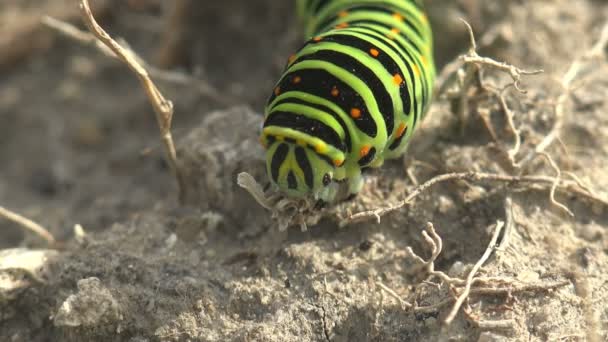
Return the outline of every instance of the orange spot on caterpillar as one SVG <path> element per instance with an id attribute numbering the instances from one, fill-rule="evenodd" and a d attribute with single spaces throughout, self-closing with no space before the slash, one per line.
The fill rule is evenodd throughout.
<path id="1" fill-rule="evenodd" d="M 401 123 L 396 132 L 395 138 L 400 138 L 405 132 L 407 127 L 406 123 Z"/>
<path id="2" fill-rule="evenodd" d="M 369 154 L 371 147 L 366 145 L 360 149 L 360 157 L 364 157 Z"/>
<path id="3" fill-rule="evenodd" d="M 275 96 L 281 95 L 280 94 L 281 91 L 280 86 L 277 86 L 276 88 L 275 86 L 274 92 Z"/>
<path id="4" fill-rule="evenodd" d="M 300 76 L 295 76 L 294 78 L 293 76 L 292 82 L 293 84 L 297 84 L 301 82 L 301 80 L 302 80 Z"/>
<path id="5" fill-rule="evenodd" d="M 315 38 L 314 36 L 313 41 L 318 42 L 322 40 L 322 37 L 318 36 L 316 37 Z"/>
<path id="6" fill-rule="evenodd" d="M 335 159 L 337 160 L 333 160 L 334 165 L 337 167 L 339 167 L 343 165 L 344 161 L 345 160 Z"/>
<path id="7" fill-rule="evenodd" d="M 335 86 L 334 86 L 331 91 L 331 95 L 334 97 L 340 96 L 339 95 L 340 93 L 338 88 Z"/>
<path id="8" fill-rule="evenodd" d="M 348 11 L 341 11 L 338 15 L 338 17 L 342 17 L 341 18 L 346 16 L 348 15 Z"/>
<path id="9" fill-rule="evenodd" d="M 387 34 L 387 37 L 391 39 L 395 39 L 396 37 L 400 32 L 400 30 L 396 28 L 392 28 L 389 34 Z"/>
<path id="10" fill-rule="evenodd" d="M 293 55 L 289 56 L 288 60 L 288 64 L 292 64 L 295 60 L 296 59 L 296 55 L 295 54 L 291 54 Z"/>
<path id="11" fill-rule="evenodd" d="M 403 21 L 403 17 L 402 15 L 398 13 L 395 13 L 391 16 L 395 19 L 399 21 Z"/>
<path id="12" fill-rule="evenodd" d="M 373 48 L 372 47 L 369 51 L 370 54 L 374 57 L 378 57 L 379 53 L 379 51 L 377 49 Z"/>
<path id="13" fill-rule="evenodd" d="M 403 81 L 403 79 L 401 75 L 400 74 L 397 74 L 393 75 L 393 81 L 395 84 L 396 85 L 401 85 Z"/>
<path id="14" fill-rule="evenodd" d="M 361 116 L 361 110 L 358 108 L 352 108 L 350 112 L 351 117 L 355 119 L 360 118 Z"/>
<path id="15" fill-rule="evenodd" d="M 342 23 L 341 23 L 335 26 L 336 29 L 340 29 L 348 27 L 350 25 L 346 22 Z"/>

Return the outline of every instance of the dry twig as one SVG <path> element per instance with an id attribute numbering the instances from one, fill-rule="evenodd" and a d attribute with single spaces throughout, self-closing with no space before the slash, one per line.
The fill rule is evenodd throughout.
<path id="1" fill-rule="evenodd" d="M 220 94 L 217 89 L 205 81 L 181 72 L 161 69 L 149 64 L 132 49 L 128 46 L 127 42 L 121 39 L 116 40 L 129 51 L 131 55 L 143 69 L 147 70 L 151 77 L 162 81 L 196 88 L 200 94 L 209 98 L 222 104 L 228 104 L 229 100 Z M 84 45 L 93 47 L 97 49 L 105 55 L 122 62 L 124 61 L 106 45 L 95 36 L 85 31 L 83 31 L 71 24 L 54 18 L 49 16 L 42 17 L 42 23 L 69 38 Z"/>
<path id="2" fill-rule="evenodd" d="M 3 217 L 11 221 L 16 223 L 20 226 L 24 228 L 33 232 L 44 239 L 50 245 L 55 245 L 56 241 L 52 234 L 48 230 L 37 223 L 5 208 L 0 206 L 0 217 Z"/>
<path id="3" fill-rule="evenodd" d="M 406 247 L 406 254 L 411 258 L 418 262 L 420 268 L 424 268 L 430 277 L 436 277 L 447 283 L 455 283 L 456 279 L 450 277 L 445 273 L 440 271 L 436 271 L 434 263 L 441 253 L 443 246 L 441 237 L 437 234 L 433 224 L 428 222 L 425 230 L 421 231 L 427 245 L 431 248 L 431 257 L 426 261 L 422 258 L 414 253 L 411 247 Z"/>
<path id="4" fill-rule="evenodd" d="M 568 207 L 563 204 L 558 202 L 555 198 L 555 192 L 559 184 L 561 176 L 561 170 L 550 155 L 544 152 L 539 153 L 544 156 L 549 163 L 552 168 L 556 173 L 555 180 L 551 187 L 550 194 L 550 200 L 553 205 L 559 208 L 565 212 L 570 216 L 573 217 L 574 215 Z"/>
<path id="5" fill-rule="evenodd" d="M 74 6 L 66 6 L 66 2 L 60 1 L 37 1 L 30 6 L 21 1 L 14 1 L 10 2 L 0 1 L 0 26 L 2 26 L 2 35 L 0 35 L 0 70 L 9 67 L 16 63 L 21 63 L 36 53 L 43 54 L 53 46 L 53 36 L 41 27 L 40 19 L 43 14 L 51 15 L 64 21 L 72 22 L 79 19 L 79 13 Z M 105 17 L 112 13 L 112 1 L 104 0 L 97 0 L 93 5 L 94 12 L 100 17 Z"/>
<path id="6" fill-rule="evenodd" d="M 514 223 L 513 205 L 511 196 L 507 195 L 504 202 L 505 216 L 505 226 L 503 230 L 502 238 L 499 244 L 499 246 L 495 248 L 500 251 L 504 251 L 508 247 L 515 222 Z"/>
<path id="7" fill-rule="evenodd" d="M 402 309 L 409 308 L 411 308 L 413 305 L 404 300 L 393 290 L 381 282 L 376 282 L 376 285 L 380 287 L 382 290 L 386 291 L 389 295 L 397 300 L 401 305 Z"/>
<path id="8" fill-rule="evenodd" d="M 469 297 L 474 278 L 476 274 L 483 265 L 489 258 L 494 250 L 499 237 L 502 230 L 504 226 L 504 222 L 498 221 L 496 224 L 492 238 L 486 249 L 484 253 L 477 263 L 473 267 L 469 273 L 467 277 L 464 289 L 456 301 L 450 312 L 444 321 L 445 324 L 448 325 L 452 322 L 465 300 Z"/>
<path id="9" fill-rule="evenodd" d="M 409 300 L 402 299 L 397 292 L 381 282 L 375 282 L 379 287 L 397 300 L 404 309 L 419 313 L 433 313 L 452 303 L 454 303 L 445 321 L 446 325 L 451 323 L 464 302 L 472 296 L 491 295 L 505 295 L 510 296 L 517 293 L 550 291 L 573 283 L 567 280 L 539 283 L 523 283 L 516 279 L 501 277 L 480 277 L 475 275 L 491 255 L 492 251 L 496 249 L 498 239 L 505 226 L 503 222 L 499 221 L 495 226 L 493 235 L 483 255 L 470 271 L 466 279 L 448 276 L 445 272 L 435 270 L 435 262 L 442 248 L 442 239 L 436 232 L 433 224 L 429 222 L 422 234 L 427 245 L 431 250 L 431 257 L 426 260 L 414 253 L 410 247 L 406 249 L 407 255 L 418 263 L 420 268 L 428 273 L 428 278 L 417 285 L 413 295 Z M 448 295 L 444 298 L 433 304 L 425 306 L 417 306 L 416 293 L 421 286 L 430 284 L 437 289 L 442 289 L 442 284 L 448 287 Z M 475 319 L 471 313 L 465 316 L 473 323 L 481 327 L 485 326 L 489 329 L 493 326 L 501 326 L 501 321 L 486 321 Z M 439 279 L 441 284 L 432 283 L 433 278 Z M 460 295 L 456 296 L 459 291 Z"/>
<path id="10" fill-rule="evenodd" d="M 178 164 L 177 159 L 176 151 L 171 132 L 171 124 L 173 116 L 173 103 L 165 98 L 151 79 L 148 72 L 138 61 L 133 52 L 124 48 L 113 39 L 109 35 L 103 28 L 98 25 L 91 11 L 88 0 L 81 0 L 80 7 L 82 16 L 86 25 L 89 29 L 115 56 L 129 67 L 138 77 L 154 109 L 164 148 L 167 162 L 177 179 L 179 190 L 179 199 L 183 199 L 185 185 L 183 176 Z"/>
<path id="11" fill-rule="evenodd" d="M 429 180 L 414 188 L 414 190 L 408 194 L 404 200 L 392 205 L 352 214 L 347 217 L 340 222 L 340 226 L 345 226 L 353 223 L 366 221 L 374 217 L 379 224 L 381 217 L 387 214 L 400 209 L 412 203 L 414 199 L 436 184 L 448 181 L 460 180 L 473 181 L 484 181 L 497 182 L 511 184 L 534 184 L 544 186 L 555 186 L 555 177 L 541 176 L 516 176 L 476 172 L 464 172 L 462 173 L 448 173 L 437 176 Z M 575 181 L 559 180 L 556 190 L 560 190 L 582 196 L 593 202 L 599 203 L 604 206 L 608 206 L 608 200 L 600 197 L 580 187 Z"/>
<path id="12" fill-rule="evenodd" d="M 456 112 L 462 124 L 469 110 L 470 92 L 471 87 L 494 95 L 498 100 L 503 111 L 509 128 L 514 137 L 513 147 L 503 150 L 510 163 L 512 168 L 519 168 L 515 160 L 521 146 L 521 137 L 519 131 L 515 127 L 513 120 L 514 114 L 508 106 L 504 94 L 512 86 L 521 93 L 525 93 L 520 84 L 523 76 L 540 74 L 544 70 L 525 70 L 504 62 L 499 62 L 491 58 L 480 56 L 477 51 L 477 43 L 471 27 L 465 20 L 461 19 L 466 26 L 470 39 L 470 47 L 468 52 L 443 69 L 438 79 L 440 96 L 445 93 L 448 99 L 457 101 L 457 107 Z M 481 72 L 487 69 L 492 69 L 509 74 L 513 82 L 502 87 L 496 88 L 484 84 Z M 494 141 L 499 142 L 496 133 L 490 122 L 488 110 L 482 111 L 481 108 L 478 112 Z M 458 86 L 456 90 L 452 89 L 448 91 L 455 77 L 458 81 Z"/>
<path id="13" fill-rule="evenodd" d="M 463 19 L 460 20 L 465 24 L 469 34 L 470 46 L 469 51 L 456 60 L 445 67 L 437 78 L 439 90 L 439 94 L 443 94 L 451 81 L 453 76 L 458 74 L 459 70 L 462 70 L 464 66 L 473 65 L 477 67 L 474 71 L 470 69 L 464 73 L 470 74 L 479 71 L 481 67 L 487 67 L 508 73 L 513 80 L 513 84 L 518 91 L 525 92 L 520 86 L 522 76 L 540 74 L 544 70 L 525 70 L 504 62 L 499 62 L 490 58 L 480 56 L 477 52 L 477 43 L 472 29 L 469 23 Z"/>
<path id="14" fill-rule="evenodd" d="M 498 62 L 490 58 L 480 56 L 477 52 L 477 44 L 470 24 L 463 19 L 460 20 L 467 26 L 469 34 L 471 46 L 468 53 L 460 58 L 467 64 L 474 64 L 478 66 L 486 66 L 508 73 L 513 80 L 515 88 L 521 92 L 525 92 L 520 86 L 521 77 L 527 75 L 536 75 L 542 73 L 544 70 L 534 70 L 530 71 L 524 70 L 504 62 Z"/>

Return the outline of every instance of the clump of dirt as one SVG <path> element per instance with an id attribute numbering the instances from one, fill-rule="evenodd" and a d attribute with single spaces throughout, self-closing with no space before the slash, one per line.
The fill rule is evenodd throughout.
<path id="1" fill-rule="evenodd" d="M 608 72 L 605 46 L 599 46 L 608 6 L 600 1 L 464 1 L 428 2 L 435 33 L 439 70 L 454 67 L 457 53 L 466 53 L 471 44 L 461 16 L 474 25 L 479 53 L 527 70 L 544 69 L 543 74 L 522 76 L 518 92 L 509 73 L 478 61 L 462 66 L 461 78 L 440 76 L 440 81 L 451 80 L 442 97 L 438 96 L 403 160 L 394 161 L 367 175 L 364 190 L 357 200 L 328 209 L 318 225 L 279 231 L 266 210 L 236 184 L 237 173 L 246 171 L 263 183 L 265 177 L 263 152 L 257 141 L 262 105 L 286 58 L 299 42 L 292 3 L 267 0 L 210 2 L 176 1 L 175 8 L 159 1 L 105 1 L 102 24 L 115 36 L 123 36 L 141 56 L 199 79 L 185 82 L 160 81 L 160 88 L 176 105 L 173 133 L 186 182 L 185 203 L 178 205 L 176 185 L 164 161 L 151 108 L 134 76 L 122 65 L 92 49 L 39 28 L 50 43 L 20 52 L 20 60 L 1 58 L 0 116 L 6 124 L 0 126 L 0 204 L 45 225 L 61 243 L 58 251 L 48 250 L 38 238 L 5 221 L 0 221 L 2 248 L 21 247 L 0 252 L 0 340 L 248 341 L 449 341 L 602 341 L 608 339 L 608 191 L 608 116 Z M 374 214 L 340 228 L 361 211 L 400 205 L 403 199 L 436 175 L 459 174 L 423 190 L 401 209 L 385 211 L 377 224 Z M 560 137 L 541 149 L 543 143 L 556 129 Z M 7 33 L 13 41 L 24 31 L 9 29 Z M 23 10 L 6 3 L 0 7 L 21 14 Z M 53 8 L 62 1 L 47 0 L 45 4 Z M 468 289 L 461 306 L 454 305 Z M 73 13 L 61 18 L 74 21 Z"/>

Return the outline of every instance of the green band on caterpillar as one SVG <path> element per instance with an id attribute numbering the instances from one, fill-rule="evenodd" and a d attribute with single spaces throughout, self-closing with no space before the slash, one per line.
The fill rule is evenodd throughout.
<path id="1" fill-rule="evenodd" d="M 386 159 L 397 158 L 403 154 L 414 130 L 424 115 L 431 99 L 435 72 L 432 51 L 432 32 L 420 1 L 408 0 L 297 0 L 297 9 L 308 40 L 296 53 L 289 57 L 285 70 L 274 88 L 266 106 L 263 132 L 260 140 L 266 149 L 267 169 L 271 181 L 279 190 L 292 197 L 310 196 L 328 202 L 334 201 L 339 185 L 347 184 L 350 195 L 358 193 L 362 185 L 361 171 L 366 167 L 380 167 Z"/>

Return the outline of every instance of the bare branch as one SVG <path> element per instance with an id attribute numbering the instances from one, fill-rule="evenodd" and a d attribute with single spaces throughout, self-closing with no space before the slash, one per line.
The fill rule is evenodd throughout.
<path id="1" fill-rule="evenodd" d="M 470 293 L 474 278 L 476 274 L 483 265 L 489 258 L 494 250 L 499 237 L 502 230 L 504 226 L 504 222 L 498 221 L 496 224 L 492 237 L 484 253 L 477 263 L 474 266 L 467 277 L 465 287 L 462 293 L 458 297 L 451 311 L 443 322 L 448 326 L 452 322 L 465 300 L 467 299 Z"/>
<path id="2" fill-rule="evenodd" d="M 502 109 L 506 118 L 507 125 L 514 137 L 514 143 L 512 148 L 508 149 L 507 154 L 510 162 L 513 167 L 519 168 L 519 165 L 514 161 L 521 147 L 521 136 L 519 130 L 515 127 L 513 119 L 514 115 L 511 109 L 508 106 L 504 95 L 502 92 L 498 94 L 498 98 Z"/>
<path id="3" fill-rule="evenodd" d="M 221 95 L 217 89 L 205 81 L 181 72 L 160 69 L 148 63 L 140 56 L 131 49 L 125 41 L 119 40 L 130 53 L 133 57 L 142 67 L 148 71 L 152 78 L 166 82 L 194 87 L 203 95 L 208 97 L 213 100 L 223 104 L 229 103 L 228 99 Z M 85 31 L 83 31 L 71 24 L 45 15 L 42 19 L 42 23 L 69 38 L 84 45 L 91 46 L 97 49 L 105 55 L 117 60 L 122 61 L 112 50 L 93 35 Z"/>
<path id="4" fill-rule="evenodd" d="M 0 217 L 3 217 L 15 223 L 24 228 L 33 232 L 37 235 L 41 237 L 50 245 L 55 245 L 56 241 L 52 234 L 48 230 L 37 223 L 20 215 L 1 206 L 0 207 Z"/>
<path id="5" fill-rule="evenodd" d="M 555 193 L 560 181 L 561 174 L 561 170 L 550 155 L 544 152 L 539 153 L 544 156 L 549 163 L 552 168 L 556 173 L 555 180 L 551 187 L 550 194 L 550 199 L 551 203 L 565 212 L 570 216 L 574 218 L 574 215 L 568 207 L 563 204 L 558 202 L 555 198 Z"/>
<path id="6" fill-rule="evenodd" d="M 553 281 L 555 282 L 523 283 L 514 278 L 498 277 L 476 277 L 477 272 L 489 258 L 493 250 L 498 249 L 497 242 L 499 237 L 506 227 L 503 222 L 499 221 L 495 225 L 493 234 L 484 253 L 470 271 L 466 279 L 448 276 L 445 272 L 435 270 L 435 263 L 442 249 L 442 239 L 436 232 L 433 224 L 429 222 L 422 234 L 427 245 L 431 250 L 431 256 L 427 261 L 415 254 L 409 246 L 406 250 L 406 254 L 420 265 L 429 275 L 425 280 L 417 285 L 413 295 L 409 300 L 405 300 L 394 290 L 380 282 L 375 282 L 379 287 L 397 300 L 403 309 L 419 313 L 435 313 L 448 304 L 455 303 L 445 321 L 446 324 L 450 324 L 465 301 L 472 296 L 491 295 L 506 295 L 510 296 L 515 293 L 547 291 L 572 284 L 571 280 Z M 447 296 L 434 304 L 423 306 L 417 306 L 417 290 L 426 285 L 430 285 L 438 290 L 447 291 Z M 467 319 L 476 324 L 484 321 L 475 319 L 468 309 L 464 309 Z M 441 280 L 442 284 L 438 284 L 431 281 L 435 277 Z M 492 321 L 487 321 L 488 327 L 492 327 Z M 461 289 L 460 295 L 456 296 Z"/>
<path id="7" fill-rule="evenodd" d="M 171 124 L 173 116 L 173 103 L 165 98 L 151 79 L 148 72 L 138 61 L 136 55 L 132 52 L 124 48 L 113 39 L 109 35 L 103 28 L 98 25 L 91 11 L 88 0 L 81 0 L 80 7 L 82 16 L 86 25 L 89 29 L 107 48 L 113 52 L 115 56 L 129 67 L 138 77 L 142 85 L 155 112 L 158 126 L 159 126 L 161 139 L 164 147 L 166 160 L 177 180 L 179 189 L 179 199 L 183 199 L 185 185 L 183 176 L 178 164 L 177 159 L 176 151 L 171 132 Z"/>
<path id="8" fill-rule="evenodd" d="M 461 20 L 466 26 L 469 33 L 471 46 L 468 53 L 460 58 L 466 63 L 471 63 L 480 66 L 482 65 L 491 67 L 500 71 L 508 73 L 511 77 L 513 79 L 515 88 L 521 92 L 525 92 L 520 86 L 521 77 L 524 75 L 535 75 L 544 72 L 543 70 L 537 70 L 527 71 L 503 62 L 498 62 L 490 58 L 478 56 L 477 50 L 477 46 L 472 28 L 468 22 L 461 18 Z"/>
<path id="9" fill-rule="evenodd" d="M 465 172 L 461 173 L 448 173 L 437 176 L 414 188 L 414 190 L 408 194 L 404 200 L 392 205 L 352 214 L 347 217 L 340 222 L 340 226 L 345 226 L 353 223 L 365 221 L 371 218 L 379 218 L 387 214 L 400 209 L 412 203 L 414 199 L 436 184 L 448 181 L 460 180 L 475 181 L 486 181 L 513 184 L 533 184 L 545 186 L 551 186 L 555 185 L 555 178 L 546 176 L 514 176 L 488 173 L 474 172 Z M 574 181 L 560 180 L 557 186 L 556 190 L 560 190 L 573 193 L 581 196 L 591 201 L 600 203 L 601 205 L 608 206 L 608 200 L 600 197 L 583 189 Z"/>
<path id="10" fill-rule="evenodd" d="M 387 292 L 390 296 L 394 298 L 401 304 L 402 308 L 402 309 L 409 308 L 413 307 L 413 305 L 409 303 L 404 300 L 393 290 L 381 282 L 376 282 L 377 287 L 378 286 L 383 290 Z"/>
<path id="11" fill-rule="evenodd" d="M 496 249 L 500 251 L 504 251 L 508 247 L 515 222 L 514 218 L 513 209 L 513 205 L 511 196 L 507 195 L 504 202 L 505 218 L 505 224 L 503 236 L 499 245 Z"/>
<path id="12" fill-rule="evenodd" d="M 427 244 L 431 249 L 431 257 L 427 260 L 426 260 L 414 253 L 411 247 L 406 247 L 406 254 L 417 262 L 419 268 L 424 268 L 430 277 L 436 277 L 447 283 L 455 283 L 459 280 L 452 278 L 443 272 L 435 270 L 435 262 L 442 251 L 443 245 L 441 237 L 437 234 L 433 224 L 428 222 L 425 229 L 422 234 Z"/>

